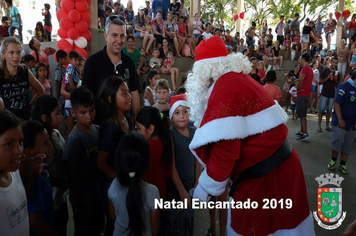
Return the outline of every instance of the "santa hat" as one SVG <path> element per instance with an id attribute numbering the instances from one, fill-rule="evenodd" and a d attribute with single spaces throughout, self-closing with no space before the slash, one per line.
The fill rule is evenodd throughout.
<path id="1" fill-rule="evenodd" d="M 226 57 L 228 54 L 224 41 L 218 36 L 214 36 L 208 39 L 205 39 L 202 41 L 200 43 L 196 48 L 195 53 L 195 59 L 196 63 L 204 62 L 207 63 L 217 61 L 222 59 Z"/>
<path id="2" fill-rule="evenodd" d="M 189 108 L 190 107 L 187 101 L 186 95 L 184 94 L 179 94 L 181 95 L 172 96 L 170 99 L 170 108 L 169 115 L 171 120 L 173 115 L 173 114 L 176 109 L 180 106 L 184 106 Z"/>

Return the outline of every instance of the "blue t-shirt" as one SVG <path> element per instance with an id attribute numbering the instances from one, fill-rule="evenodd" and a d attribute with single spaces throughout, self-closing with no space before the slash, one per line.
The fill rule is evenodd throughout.
<path id="1" fill-rule="evenodd" d="M 97 201 L 97 197 L 96 193 L 97 189 L 97 165 L 96 163 L 98 154 L 99 138 L 99 125 L 91 125 L 91 132 L 85 132 L 78 129 L 77 126 L 74 127 L 67 140 L 64 151 L 63 160 L 72 162 L 76 164 L 76 170 L 77 192 L 79 196 L 81 206 L 87 206 Z"/>
<path id="2" fill-rule="evenodd" d="M 19 28 L 19 14 L 20 14 L 18 9 L 17 7 L 13 5 L 11 8 L 9 8 L 10 17 L 12 18 L 12 26 L 17 27 L 15 28 Z M 23 27 L 23 23 L 21 19 L 21 24 Z"/>
<path id="3" fill-rule="evenodd" d="M 77 71 L 76 67 L 72 66 L 74 65 L 69 64 L 66 71 L 65 80 L 65 84 L 69 83 L 68 74 L 72 75 L 73 81 L 74 84 L 78 83 L 79 79 L 78 71 Z"/>
<path id="4" fill-rule="evenodd" d="M 321 35 L 324 25 L 325 24 L 321 22 L 320 25 L 316 22 L 315 24 L 316 28 L 319 33 L 319 35 Z"/>
<path id="5" fill-rule="evenodd" d="M 54 228 L 54 206 L 52 196 L 52 187 L 49 180 L 49 175 L 47 171 L 43 169 L 42 173 L 38 176 L 29 190 L 27 194 L 28 207 L 28 211 L 29 215 L 34 213 L 41 212 L 43 219 L 50 225 Z M 30 226 L 30 236 L 38 236 L 42 235 L 37 230 Z"/>
<path id="6" fill-rule="evenodd" d="M 335 95 L 334 102 L 337 102 L 341 107 L 341 111 L 342 117 L 345 122 L 345 130 L 347 131 L 351 130 L 355 130 L 356 118 L 356 89 L 355 85 L 352 80 L 353 79 L 349 79 L 347 82 L 340 84 L 337 88 L 336 94 Z M 334 111 L 331 123 L 333 127 L 338 125 L 338 119 L 335 112 Z"/>
<path id="7" fill-rule="evenodd" d="M 152 8 L 154 9 L 154 19 L 156 16 L 157 10 L 161 10 L 163 14 L 163 6 L 164 2 L 161 0 L 154 0 L 152 4 Z"/>

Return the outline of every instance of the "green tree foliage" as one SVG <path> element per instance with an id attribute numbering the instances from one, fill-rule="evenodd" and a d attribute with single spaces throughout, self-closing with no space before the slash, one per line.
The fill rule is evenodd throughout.
<path id="1" fill-rule="evenodd" d="M 201 7 L 202 17 L 205 23 L 209 20 L 209 16 L 211 13 L 214 14 L 214 19 L 216 23 L 220 23 L 223 19 L 225 28 L 226 29 L 234 30 L 235 24 L 233 20 L 233 15 L 236 14 L 236 0 L 203 0 L 205 1 L 201 1 Z"/>

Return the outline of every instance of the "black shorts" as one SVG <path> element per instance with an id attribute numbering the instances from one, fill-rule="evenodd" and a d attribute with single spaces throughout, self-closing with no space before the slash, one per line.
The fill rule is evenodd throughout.
<path id="1" fill-rule="evenodd" d="M 162 44 L 163 40 L 163 36 L 161 35 L 154 34 L 154 36 L 156 39 L 156 43 L 158 44 Z"/>
<path id="2" fill-rule="evenodd" d="M 301 51 L 301 45 L 293 45 L 292 47 L 293 51 L 294 49 L 295 51 L 298 46 L 298 51 Z"/>
<path id="3" fill-rule="evenodd" d="M 306 117 L 307 113 L 308 104 L 310 97 L 297 96 L 296 103 L 297 112 L 298 118 L 301 118 Z"/>

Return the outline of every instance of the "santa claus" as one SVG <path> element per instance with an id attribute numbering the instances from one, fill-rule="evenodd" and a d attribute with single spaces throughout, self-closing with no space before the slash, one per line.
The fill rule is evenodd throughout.
<path id="1" fill-rule="evenodd" d="M 198 198 L 202 201 L 208 201 L 211 196 L 218 196 L 224 192 L 225 188 L 229 183 L 233 183 L 230 192 L 231 199 L 235 202 L 257 201 L 258 207 L 248 209 L 246 205 L 242 207 L 230 206 L 227 230 L 229 235 L 315 235 L 312 218 L 310 213 L 303 171 L 297 152 L 290 145 L 287 139 L 288 129 L 284 123 L 289 119 L 287 115 L 277 102 L 272 100 L 263 87 L 247 75 L 251 69 L 251 64 L 246 57 L 240 53 L 228 54 L 223 41 L 217 35 L 209 39 L 204 40 L 196 47 L 195 62 L 187 81 L 187 95 L 191 108 L 190 115 L 198 128 L 190 145 L 191 151 L 204 167 L 197 186 L 194 192 L 194 198 Z"/>

